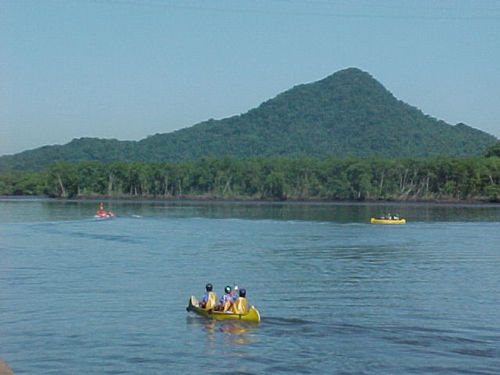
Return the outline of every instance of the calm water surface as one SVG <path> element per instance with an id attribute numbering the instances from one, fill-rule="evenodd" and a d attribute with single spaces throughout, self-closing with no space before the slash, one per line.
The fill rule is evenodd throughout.
<path id="1" fill-rule="evenodd" d="M 500 206 L 496 206 L 196 203 L 132 202 L 110 202 L 105 205 L 119 216 L 105 221 L 92 218 L 98 203 L 2 199 L 0 203 L 0 356 L 18 374 L 187 374 L 201 371 L 212 374 L 500 374 Z M 201 297 L 206 282 L 212 282 L 220 295 L 225 285 L 235 283 L 247 289 L 247 298 L 260 309 L 262 321 L 259 325 L 207 321 L 184 311 L 191 293 Z M 387 212 L 398 213 L 408 218 L 407 225 L 395 226 L 366 224 L 370 217 Z"/>

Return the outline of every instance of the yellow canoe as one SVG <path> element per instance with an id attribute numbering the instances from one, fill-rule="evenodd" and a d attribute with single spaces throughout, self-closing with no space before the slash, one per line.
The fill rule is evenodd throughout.
<path id="1" fill-rule="evenodd" d="M 373 224 L 405 224 L 406 222 L 407 221 L 403 218 L 399 219 L 387 219 L 375 218 L 371 218 L 370 222 Z"/>
<path id="2" fill-rule="evenodd" d="M 229 319 L 256 322 L 260 322 L 260 315 L 258 310 L 253 306 L 251 306 L 247 314 L 236 314 L 229 312 L 213 311 L 209 311 L 199 307 L 198 301 L 195 296 L 191 296 L 188 306 L 186 309 L 187 311 L 191 311 L 205 317 L 217 320 L 225 320 Z"/>

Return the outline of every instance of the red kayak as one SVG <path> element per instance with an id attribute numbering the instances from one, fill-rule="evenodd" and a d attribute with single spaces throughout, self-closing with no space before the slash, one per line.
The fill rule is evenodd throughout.
<path id="1" fill-rule="evenodd" d="M 114 217 L 117 216 L 113 213 L 109 211 L 102 210 L 98 210 L 96 213 L 96 217 L 99 218 L 107 218 Z"/>

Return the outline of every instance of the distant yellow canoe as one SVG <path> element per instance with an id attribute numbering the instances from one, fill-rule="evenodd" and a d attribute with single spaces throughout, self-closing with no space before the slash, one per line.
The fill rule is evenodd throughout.
<path id="1" fill-rule="evenodd" d="M 228 312 L 214 311 L 208 311 L 204 309 L 199 307 L 198 301 L 195 296 L 191 296 L 188 306 L 185 310 L 190 311 L 211 319 L 220 320 L 225 320 L 229 319 L 256 322 L 260 322 L 260 315 L 258 310 L 253 306 L 251 306 L 247 314 L 236 314 Z"/>
<path id="2" fill-rule="evenodd" d="M 406 222 L 407 221 L 403 218 L 399 219 L 387 219 L 375 218 L 371 218 L 370 222 L 373 224 L 405 224 Z"/>

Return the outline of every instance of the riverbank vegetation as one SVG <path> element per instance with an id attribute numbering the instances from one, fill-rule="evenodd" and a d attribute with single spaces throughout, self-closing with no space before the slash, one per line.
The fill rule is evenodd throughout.
<path id="1" fill-rule="evenodd" d="M 95 198 L 99 197 L 122 198 L 183 199 L 189 198 L 210 199 L 295 200 L 325 200 L 330 201 L 347 200 L 444 201 L 500 201 L 500 153 L 497 145 L 489 149 L 487 156 L 477 158 L 457 159 L 443 157 L 426 159 L 341 158 L 316 159 L 312 158 L 253 158 L 242 160 L 229 157 L 205 157 L 198 160 L 175 163 L 107 162 L 54 163 L 39 172 L 13 171 L 0 174 L 0 195 L 42 195 L 61 198 Z"/>

